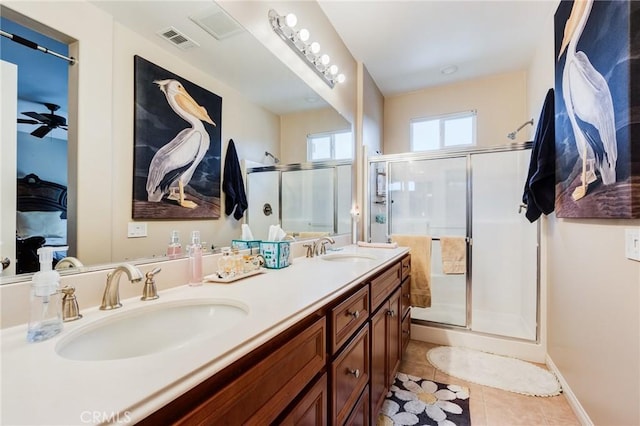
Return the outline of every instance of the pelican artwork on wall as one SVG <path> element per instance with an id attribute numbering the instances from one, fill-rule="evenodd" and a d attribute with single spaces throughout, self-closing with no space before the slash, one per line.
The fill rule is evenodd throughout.
<path id="1" fill-rule="evenodd" d="M 189 94 L 181 83 L 175 79 L 155 80 L 154 82 L 164 94 L 171 109 L 180 117 L 189 123 L 190 127 L 183 129 L 169 142 L 160 148 L 155 154 L 150 162 L 146 186 L 149 202 L 160 202 L 166 194 L 168 199 L 176 200 L 180 206 L 187 208 L 194 208 L 198 205 L 192 201 L 185 199 L 184 188 L 190 181 L 196 168 L 202 160 L 210 145 L 210 138 L 202 122 L 215 125 L 204 107 L 198 104 Z"/>
<path id="2" fill-rule="evenodd" d="M 573 190 L 571 197 L 576 201 L 582 199 L 588 192 L 589 185 L 596 181 L 599 177 L 604 185 L 610 185 L 616 182 L 616 162 L 618 156 L 613 102 L 610 89 L 604 77 L 593 65 L 586 53 L 576 49 L 592 9 L 593 0 L 575 0 L 572 6 L 571 13 L 564 26 L 564 33 L 557 60 L 566 52 L 564 68 L 562 74 L 562 95 L 581 162 L 580 185 Z"/>

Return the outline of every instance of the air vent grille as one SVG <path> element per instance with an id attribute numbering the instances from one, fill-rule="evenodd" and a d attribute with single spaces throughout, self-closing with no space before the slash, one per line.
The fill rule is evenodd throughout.
<path id="1" fill-rule="evenodd" d="M 198 14 L 190 16 L 190 19 L 218 40 L 223 40 L 242 32 L 245 30 L 237 22 L 221 9 L 216 6 L 208 9 Z"/>
<path id="2" fill-rule="evenodd" d="M 194 47 L 199 47 L 199 44 L 172 26 L 157 32 L 157 34 L 171 43 L 177 47 L 183 50 L 187 50 Z"/>

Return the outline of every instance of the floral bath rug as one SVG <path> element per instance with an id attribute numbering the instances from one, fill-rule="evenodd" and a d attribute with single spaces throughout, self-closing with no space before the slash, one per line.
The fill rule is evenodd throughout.
<path id="1" fill-rule="evenodd" d="M 424 425 L 453 426 L 470 426 L 469 399 L 469 389 L 465 387 L 456 385 L 448 385 L 401 373 L 398 373 L 378 416 L 377 426 Z"/>

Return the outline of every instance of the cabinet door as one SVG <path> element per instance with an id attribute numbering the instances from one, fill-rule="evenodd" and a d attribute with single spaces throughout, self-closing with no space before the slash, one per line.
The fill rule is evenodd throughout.
<path id="1" fill-rule="evenodd" d="M 372 411 L 371 418 L 375 419 L 386 396 L 386 384 L 387 336 L 386 326 L 387 320 L 387 314 L 389 306 L 387 301 L 371 318 L 371 379 L 370 383 L 371 403 L 371 407 Z"/>
<path id="2" fill-rule="evenodd" d="M 323 426 L 327 424 L 327 414 L 328 410 L 327 401 L 327 375 L 325 372 L 312 388 L 308 390 L 301 400 L 291 409 L 289 413 L 279 424 L 283 426 Z"/>
<path id="3" fill-rule="evenodd" d="M 394 381 L 395 375 L 399 368 L 401 353 L 401 296 L 401 291 L 399 287 L 389 299 L 389 307 L 387 311 L 387 335 L 388 349 L 387 367 L 388 365 L 386 388 L 388 389 Z"/>

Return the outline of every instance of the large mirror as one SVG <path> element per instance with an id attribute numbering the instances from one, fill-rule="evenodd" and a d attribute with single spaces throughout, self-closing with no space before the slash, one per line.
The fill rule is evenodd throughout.
<path id="1" fill-rule="evenodd" d="M 192 229 L 199 229 L 208 245 L 221 246 L 240 235 L 240 223 L 222 214 L 218 220 L 188 221 L 148 221 L 144 223 L 147 235 L 141 238 L 128 238 L 127 226 L 134 222 L 131 218 L 131 196 L 133 105 L 133 55 L 139 55 L 218 94 L 223 98 L 222 135 L 222 153 L 230 138 L 235 141 L 240 158 L 252 166 L 274 164 L 274 157 L 285 163 L 301 163 L 306 161 L 307 134 L 349 130 L 353 127 L 257 40 L 214 3 L 209 1 L 96 1 L 53 5 L 42 2 L 36 5 L 7 2 L 0 8 L 4 27 L 15 24 L 9 32 L 19 33 L 21 25 L 28 30 L 27 37 L 47 36 L 63 54 L 78 57 L 78 64 L 70 66 L 60 59 L 52 58 L 69 76 L 57 77 L 56 84 L 48 84 L 44 94 L 31 94 L 20 100 L 23 90 L 18 84 L 18 102 L 6 122 L 34 118 L 21 112 L 43 112 L 63 117 L 69 129 L 60 128 L 36 142 L 31 134 L 36 124 L 20 123 L 16 138 L 18 165 L 24 155 L 50 160 L 53 156 L 44 153 L 42 144 L 58 140 L 68 141 L 68 170 L 62 160 L 55 170 L 61 177 L 53 177 L 34 164 L 16 171 L 12 181 L 29 176 L 29 182 L 46 182 L 66 187 L 65 214 L 54 215 L 60 208 L 28 207 L 33 211 L 67 228 L 68 255 L 77 256 L 86 268 L 113 262 L 152 259 L 163 256 L 172 230 L 179 230 L 184 245 Z M 6 247 L 12 246 L 17 223 L 10 219 L 18 208 L 7 214 L 7 205 L 3 196 L 2 221 L 2 258 Z M 95 97 L 104 101 L 93 108 L 87 106 L 82 94 L 87 92 L 82 75 L 94 66 L 93 79 L 109 87 L 95 87 Z M 184 50 L 161 36 L 169 27 L 177 30 L 196 45 Z M 73 14 L 76 7 L 82 9 L 87 22 L 73 24 L 63 18 Z M 29 83 L 27 66 L 18 64 L 17 81 Z M 2 155 L 2 173 L 15 169 L 10 155 Z M 87 151 L 92 151 L 95 158 L 107 153 L 109 158 L 99 163 L 85 161 Z M 18 45 L 26 52 L 27 61 L 47 55 Z M 300 114 L 315 124 L 315 128 L 300 129 Z M 9 269 L 0 276 L 0 283 L 16 281 Z M 24 154 L 22 140 L 36 147 Z M 10 97 L 3 79 L 2 98 Z M 99 80 L 95 74 L 111 75 L 109 80 Z M 51 112 L 44 103 L 61 106 Z M 93 184 L 100 197 L 87 190 Z M 91 32 L 91 40 L 85 42 L 83 34 Z M 54 70 L 39 66 L 48 75 Z M 40 43 L 50 43 L 44 38 L 39 38 Z M 317 125 L 332 122 L 331 127 Z M 295 131 L 286 123 L 295 123 Z M 20 236 L 26 238 L 33 236 L 27 233 Z M 92 232 L 95 238 L 85 238 Z M 60 80 L 69 82 L 67 88 Z M 6 142 L 3 136 L 3 154 Z"/>

